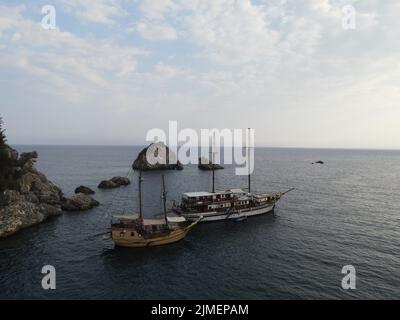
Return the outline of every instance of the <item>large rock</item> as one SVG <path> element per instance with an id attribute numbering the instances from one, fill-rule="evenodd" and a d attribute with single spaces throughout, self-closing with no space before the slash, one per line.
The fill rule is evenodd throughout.
<path id="1" fill-rule="evenodd" d="M 7 154 L 9 158 L 13 161 L 18 161 L 18 159 L 19 155 L 17 151 L 11 148 L 7 148 L 6 151 Z"/>
<path id="2" fill-rule="evenodd" d="M 62 209 L 65 211 L 86 211 L 98 206 L 99 206 L 99 202 L 94 199 L 90 196 L 82 193 L 78 193 L 69 199 L 65 199 L 67 200 L 62 204 Z"/>
<path id="3" fill-rule="evenodd" d="M 132 167 L 135 170 L 147 171 L 164 170 L 183 170 L 183 165 L 178 161 L 175 153 L 171 151 L 163 142 L 159 142 L 151 144 L 140 152 L 133 164 Z M 148 159 L 149 155 L 152 159 Z"/>
<path id="4" fill-rule="evenodd" d="M 88 195 L 94 195 L 95 193 L 95 191 L 94 191 L 88 187 L 84 186 L 79 186 L 79 187 L 75 189 L 75 194 L 79 194 L 80 193 Z"/>
<path id="5" fill-rule="evenodd" d="M 200 170 L 219 170 L 224 169 L 224 167 L 218 164 L 213 164 L 212 161 L 204 158 L 199 158 L 199 162 L 198 167 Z"/>
<path id="6" fill-rule="evenodd" d="M 0 208 L 0 238 L 12 235 L 20 230 L 42 222 L 51 216 L 55 216 L 62 213 L 61 206 L 60 204 L 54 204 L 41 201 L 38 198 L 34 193 L 22 194 L 15 190 L 7 190 L 2 193 L 2 205 Z M 61 203 L 60 197 L 57 202 Z"/>
<path id="7" fill-rule="evenodd" d="M 23 167 L 27 162 L 32 160 L 35 161 L 38 157 L 38 153 L 36 151 L 32 151 L 32 152 L 25 153 L 21 153 L 21 154 L 18 160 L 20 166 Z"/>

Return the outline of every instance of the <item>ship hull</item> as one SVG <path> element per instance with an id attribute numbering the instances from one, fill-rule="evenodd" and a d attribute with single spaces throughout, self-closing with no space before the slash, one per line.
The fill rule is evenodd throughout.
<path id="1" fill-rule="evenodd" d="M 132 231 L 128 229 L 112 229 L 112 240 L 116 246 L 127 247 L 141 247 L 158 246 L 165 245 L 177 242 L 185 238 L 187 234 L 198 222 L 195 222 L 188 226 L 189 227 L 173 230 L 172 230 L 167 234 L 163 234 L 159 236 L 154 236 L 150 238 L 142 237 L 136 232 Z"/>
<path id="2" fill-rule="evenodd" d="M 176 212 L 184 217 L 189 221 L 195 221 L 202 217 L 201 222 L 212 222 L 226 220 L 242 220 L 248 217 L 256 216 L 274 212 L 275 204 L 269 204 L 271 205 L 264 206 L 260 208 L 250 208 L 246 209 L 238 210 L 232 213 L 216 212 L 217 211 L 211 212 L 187 213 L 183 212 Z"/>

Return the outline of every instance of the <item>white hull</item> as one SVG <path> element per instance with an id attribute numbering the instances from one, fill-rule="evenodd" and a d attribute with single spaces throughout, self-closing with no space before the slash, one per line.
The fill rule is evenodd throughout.
<path id="1" fill-rule="evenodd" d="M 199 213 L 187 214 L 183 213 L 180 215 L 184 217 L 190 221 L 195 221 L 202 217 L 203 217 L 202 222 L 209 222 L 225 220 L 229 220 L 233 219 L 234 220 L 239 219 L 265 214 L 273 211 L 275 206 L 276 205 L 272 204 L 261 208 L 255 208 L 240 210 L 236 212 L 232 213 L 210 212 Z"/>

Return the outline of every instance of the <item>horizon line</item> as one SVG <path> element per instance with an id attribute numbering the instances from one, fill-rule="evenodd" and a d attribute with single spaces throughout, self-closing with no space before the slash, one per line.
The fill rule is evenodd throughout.
<path id="1" fill-rule="evenodd" d="M 264 149 L 288 149 L 321 150 L 348 150 L 371 151 L 400 151 L 400 148 L 376 148 L 354 147 L 307 147 L 285 146 L 257 146 L 256 144 L 255 148 Z M 144 145 L 136 144 L 23 144 L 20 143 L 16 144 L 8 144 L 14 146 L 31 146 L 36 147 L 34 146 L 43 147 L 147 147 L 148 144 Z M 196 146 L 191 146 L 189 146 L 194 149 Z M 206 146 L 197 146 L 197 147 L 204 147 L 208 147 Z M 227 146 L 228 149 L 233 146 Z M 222 144 L 221 147 L 225 147 Z"/>

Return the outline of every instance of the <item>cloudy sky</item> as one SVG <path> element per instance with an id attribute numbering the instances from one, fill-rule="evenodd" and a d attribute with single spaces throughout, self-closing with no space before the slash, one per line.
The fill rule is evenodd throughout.
<path id="1" fill-rule="evenodd" d="M 258 146 L 358 148 L 400 148 L 400 0 L 109 0 L 69 0 L 17 1 L 9 0 L 0 2 L 0 112 L 6 123 L 9 142 L 15 144 L 144 144 L 147 130 L 154 128 L 166 128 L 169 120 L 177 120 L 179 128 L 254 128 Z M 57 15 L 56 30 L 44 30 L 41 25 L 43 5 L 54 5 Z M 356 8 L 356 26 L 355 30 L 343 28 L 343 8 L 346 4 Z"/>

